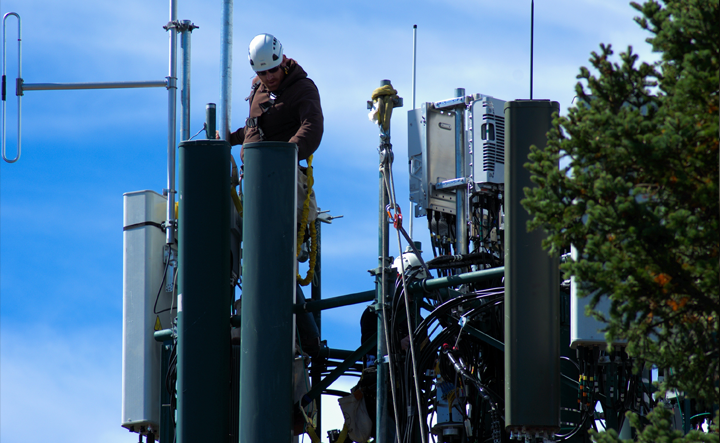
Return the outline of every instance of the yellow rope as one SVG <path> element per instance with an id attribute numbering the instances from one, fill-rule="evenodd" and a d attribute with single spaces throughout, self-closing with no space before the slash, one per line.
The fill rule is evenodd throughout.
<path id="1" fill-rule="evenodd" d="M 312 443 L 322 443 L 316 432 L 315 427 L 316 424 L 314 420 L 310 418 L 303 407 L 298 406 L 304 417 L 305 421 L 304 431 L 310 436 Z"/>
<path id="2" fill-rule="evenodd" d="M 342 430 L 336 443 L 345 443 L 345 442 L 348 437 L 348 427 L 347 422 L 345 422 Z"/>
<path id="3" fill-rule="evenodd" d="M 312 425 L 308 424 L 306 427 L 306 432 L 310 437 L 312 442 L 315 443 L 321 443 L 321 439 L 318 437 L 314 427 Z"/>
<path id="4" fill-rule="evenodd" d="M 239 214 L 241 218 L 243 214 L 243 209 L 242 200 L 237 191 L 236 188 L 240 183 L 237 165 L 232 155 L 230 155 L 231 163 L 231 198 L 236 210 Z"/>
<path id="5" fill-rule="evenodd" d="M 312 190 L 314 183 L 312 164 L 313 157 L 312 155 L 307 158 L 308 165 L 307 172 L 307 192 L 303 206 L 297 234 L 297 246 L 296 257 L 300 254 L 301 247 L 304 234 L 304 230 L 308 223 L 309 212 L 309 208 Z M 310 231 L 311 245 L 309 265 L 309 269 L 305 279 L 297 273 L 297 281 L 302 286 L 306 286 L 313 280 L 317 256 L 317 230 L 315 220 L 310 225 Z"/>
<path id="6" fill-rule="evenodd" d="M 235 207 L 241 218 L 243 214 L 243 207 L 242 202 L 236 190 L 235 186 L 231 186 L 231 197 Z"/>
<path id="7" fill-rule="evenodd" d="M 378 124 L 381 124 L 384 131 L 388 131 L 390 125 L 390 121 L 393 108 L 394 107 L 393 100 L 397 95 L 397 91 L 390 85 L 384 85 L 374 90 L 371 97 L 372 101 L 378 101 Z"/>

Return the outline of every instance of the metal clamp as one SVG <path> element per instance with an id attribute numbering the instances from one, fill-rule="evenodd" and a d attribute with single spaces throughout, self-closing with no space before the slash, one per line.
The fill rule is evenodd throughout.
<path id="1" fill-rule="evenodd" d="M 167 31 L 173 29 L 174 29 L 178 32 L 190 31 L 191 33 L 195 29 L 200 28 L 194 24 L 189 20 L 172 20 L 162 27 Z"/>
<path id="2" fill-rule="evenodd" d="M 9 163 L 13 163 L 20 159 L 21 151 L 21 107 L 22 87 L 22 54 L 21 19 L 17 13 L 13 12 L 7 12 L 3 18 L 3 41 L 2 80 L 2 126 L 1 130 L 2 134 L 2 158 Z M 16 95 L 18 98 L 18 123 L 17 146 L 17 155 L 12 159 L 7 157 L 6 152 L 6 83 L 7 79 L 6 74 L 6 56 L 7 52 L 6 41 L 6 21 L 9 16 L 15 16 L 18 21 L 18 76 L 16 80 Z"/>

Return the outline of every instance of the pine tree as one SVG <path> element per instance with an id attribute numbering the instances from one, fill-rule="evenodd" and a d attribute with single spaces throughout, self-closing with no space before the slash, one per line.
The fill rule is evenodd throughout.
<path id="1" fill-rule="evenodd" d="M 523 204 L 533 217 L 528 229 L 544 228 L 549 234 L 544 246 L 555 253 L 574 245 L 579 254 L 578 259 L 561 265 L 566 277 L 572 275 L 585 284 L 585 295 L 598 288 L 590 303 L 593 308 L 602 296 L 611 300 L 606 337 L 608 341 L 627 340 L 627 354 L 668 370 L 660 391 L 679 390 L 704 405 L 717 404 L 720 397 L 718 319 L 720 303 L 720 198 L 719 189 L 720 9 L 718 0 L 650 0 L 642 5 L 631 3 L 642 15 L 634 20 L 652 35 L 647 40 L 662 58 L 654 63 L 640 63 L 631 46 L 614 63 L 612 47 L 601 44 L 599 53 L 593 52 L 590 59 L 594 71 L 581 67 L 576 88 L 579 104 L 562 117 L 556 116 L 544 150 L 533 146 L 527 166 L 537 186 L 527 190 Z"/>

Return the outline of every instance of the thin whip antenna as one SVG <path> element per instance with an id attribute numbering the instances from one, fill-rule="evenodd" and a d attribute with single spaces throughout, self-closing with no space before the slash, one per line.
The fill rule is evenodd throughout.
<path id="1" fill-rule="evenodd" d="M 413 59 L 412 82 L 412 109 L 415 109 L 416 105 L 416 74 L 417 66 L 416 68 L 417 62 L 417 27 L 416 23 L 413 27 Z"/>
<path id="2" fill-rule="evenodd" d="M 531 0 L 531 28 L 530 51 L 530 99 L 533 100 L 533 54 L 534 22 L 534 0 Z"/>
<path id="3" fill-rule="evenodd" d="M 412 81 L 412 109 L 414 110 L 416 107 L 416 83 L 417 61 L 417 23 L 413 27 L 413 58 Z M 414 223 L 413 204 L 414 203 L 410 202 L 409 221 L 409 235 L 412 240 L 413 237 L 413 225 Z"/>

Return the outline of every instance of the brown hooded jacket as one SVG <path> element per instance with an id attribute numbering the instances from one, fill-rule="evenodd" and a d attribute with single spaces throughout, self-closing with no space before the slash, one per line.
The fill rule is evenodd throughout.
<path id="1" fill-rule="evenodd" d="M 318 90 L 313 81 L 307 77 L 307 73 L 293 59 L 287 59 L 288 72 L 276 92 L 272 93 L 261 84 L 258 77 L 253 78 L 253 91 L 249 97 L 250 102 L 250 113 L 245 126 L 232 133 L 229 140 L 232 145 L 262 141 L 280 141 L 296 143 L 298 147 L 298 160 L 305 160 L 316 151 L 322 139 L 323 129 L 323 117 Z"/>

